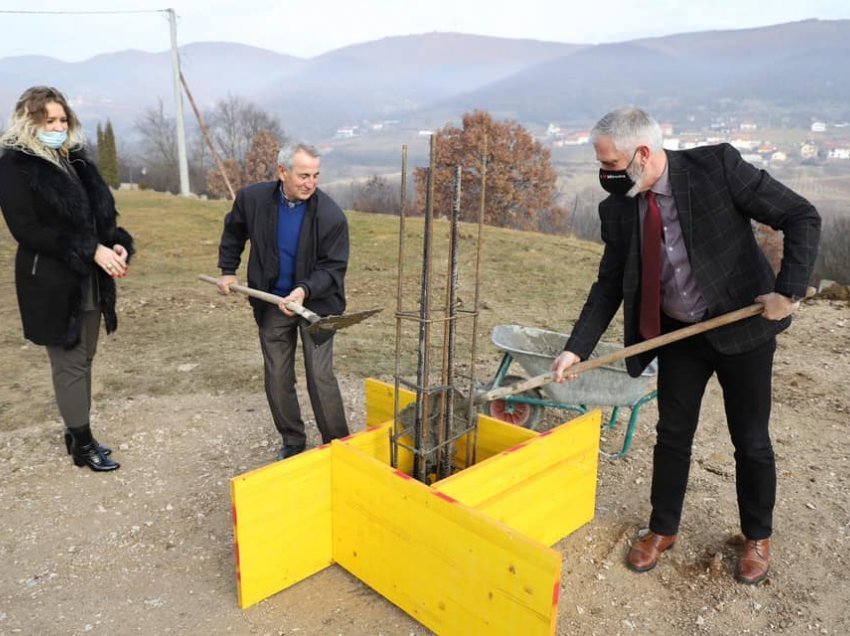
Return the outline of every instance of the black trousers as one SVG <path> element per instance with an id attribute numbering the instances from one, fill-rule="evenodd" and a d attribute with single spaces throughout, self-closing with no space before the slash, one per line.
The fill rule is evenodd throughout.
<path id="1" fill-rule="evenodd" d="M 259 336 L 264 360 L 264 384 L 274 423 L 286 445 L 301 445 L 306 443 L 306 433 L 296 393 L 295 355 L 299 333 L 301 338 L 307 388 L 316 421 L 323 443 L 349 434 L 344 407 L 337 379 L 333 370 L 333 337 L 317 345 L 299 317 L 288 317 L 272 305 L 264 310 Z"/>
<path id="2" fill-rule="evenodd" d="M 678 532 L 691 461 L 691 448 L 698 421 L 701 403 L 708 380 L 715 372 L 722 390 L 728 428 L 735 451 L 736 484 L 741 530 L 745 537 L 756 540 L 770 537 L 776 494 L 776 472 L 774 455 L 768 429 L 772 398 L 772 368 L 776 342 L 774 338 L 743 354 L 725 355 L 716 351 L 701 333 L 659 349 L 658 398 L 659 417 L 652 480 L 650 529 L 657 534 L 670 535 Z M 686 325 L 662 315 L 662 330 L 667 332 Z"/>

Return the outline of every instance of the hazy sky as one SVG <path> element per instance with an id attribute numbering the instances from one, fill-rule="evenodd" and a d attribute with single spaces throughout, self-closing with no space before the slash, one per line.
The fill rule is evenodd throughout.
<path id="1" fill-rule="evenodd" d="M 163 0 L 163 9 L 171 4 L 178 14 L 178 44 L 202 41 L 234 41 L 301 57 L 309 57 L 350 44 L 396 35 L 443 31 L 577 43 L 600 43 L 694 31 L 749 28 L 812 18 L 828 20 L 850 19 L 850 0 L 609 0 L 605 2 L 554 0 L 316 0 L 297 2 L 279 0 Z M 104 53 L 134 48 L 158 53 L 171 45 L 165 13 L 101 15 L 30 15 L 1 13 L 5 11 L 106 11 L 151 10 L 159 8 L 148 0 L 7 1 L 0 0 L 0 57 L 37 54 L 74 62 Z"/>

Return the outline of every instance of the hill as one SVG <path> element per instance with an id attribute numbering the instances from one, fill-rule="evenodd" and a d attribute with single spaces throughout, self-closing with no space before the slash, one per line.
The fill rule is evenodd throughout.
<path id="1" fill-rule="evenodd" d="M 180 47 L 182 69 L 202 110 L 231 93 L 249 99 L 279 118 L 284 128 L 312 138 L 330 138 L 339 127 L 390 120 L 409 131 L 440 126 L 477 107 L 528 124 L 546 125 L 550 120 L 587 126 L 606 110 L 625 103 L 639 103 L 666 120 L 702 120 L 728 115 L 765 116 L 776 124 L 808 124 L 812 117 L 837 121 L 850 121 L 850 20 L 809 20 L 754 29 L 702 32 L 589 46 L 450 33 L 432 33 L 394 37 L 345 47 L 306 60 L 249 46 L 229 43 L 195 43 Z M 110 116 L 120 137 L 131 130 L 139 112 L 162 101 L 167 112 L 173 108 L 170 52 L 122 51 L 71 64 L 35 55 L 0 59 L 0 115 L 7 113 L 15 98 L 29 85 L 45 82 L 59 86 L 70 95 L 88 127 Z"/>
<path id="2" fill-rule="evenodd" d="M 850 21 L 808 21 L 734 31 L 714 31 L 598 45 L 529 67 L 506 79 L 440 104 L 442 116 L 479 107 L 522 121 L 545 124 L 551 121 L 591 123 L 602 113 L 624 104 L 639 104 L 663 119 L 678 121 L 695 117 L 700 124 L 722 116 L 762 116 L 808 126 L 812 117 L 850 121 Z"/>

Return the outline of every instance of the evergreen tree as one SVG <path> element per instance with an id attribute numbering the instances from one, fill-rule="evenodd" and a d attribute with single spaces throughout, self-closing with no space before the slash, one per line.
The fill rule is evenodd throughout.
<path id="1" fill-rule="evenodd" d="M 120 182 L 120 171 L 115 140 L 113 128 L 110 120 L 107 120 L 106 127 L 102 134 L 102 144 L 99 144 L 99 165 L 103 178 L 110 187 L 117 188 Z"/>
<path id="2" fill-rule="evenodd" d="M 99 159 L 101 155 L 104 140 L 103 137 L 103 131 L 100 122 L 98 122 L 97 129 L 97 160 L 99 165 Z"/>

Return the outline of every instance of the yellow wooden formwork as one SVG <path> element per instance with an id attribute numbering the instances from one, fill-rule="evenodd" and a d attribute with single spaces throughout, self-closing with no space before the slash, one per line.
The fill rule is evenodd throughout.
<path id="1" fill-rule="evenodd" d="M 245 608 L 320 571 L 333 563 L 332 548 L 331 456 L 329 447 L 322 447 L 238 476 L 231 480 L 231 493 L 239 607 Z"/>
<path id="2" fill-rule="evenodd" d="M 428 487 L 410 478 L 412 456 L 402 450 L 398 470 L 389 465 L 391 421 L 377 422 L 393 412 L 393 386 L 367 379 L 367 422 L 371 428 L 345 439 L 237 477 L 232 483 L 240 607 L 248 606 L 291 585 L 335 561 L 425 625 L 440 634 L 554 634 L 560 579 L 560 555 L 548 547 L 592 518 L 595 497 L 600 419 L 599 411 L 576 418 L 543 435 L 483 416 L 479 417 L 476 464 Z M 415 399 L 407 390 L 399 397 L 402 407 Z M 463 456 L 465 440 L 459 442 L 456 457 Z"/>
<path id="3" fill-rule="evenodd" d="M 596 411 L 521 443 L 434 484 L 433 488 L 547 545 L 552 545 L 592 519 L 594 514 L 599 442 L 600 413 Z M 505 434 L 505 429 L 518 428 L 494 419 L 479 423 L 479 439 L 486 439 Z"/>
<path id="4" fill-rule="evenodd" d="M 366 426 L 370 428 L 384 423 L 394 419 L 394 385 L 389 384 L 372 378 L 368 378 L 364 381 L 365 389 L 365 404 Z M 416 397 L 414 392 L 401 388 L 399 392 L 399 408 L 402 409 L 415 401 Z"/>
<path id="5" fill-rule="evenodd" d="M 559 553 L 461 504 L 427 486 L 340 443 L 333 442 L 333 493 L 334 501 L 333 528 L 334 560 L 418 621 L 439 634 L 551 634 L 562 562 Z"/>

